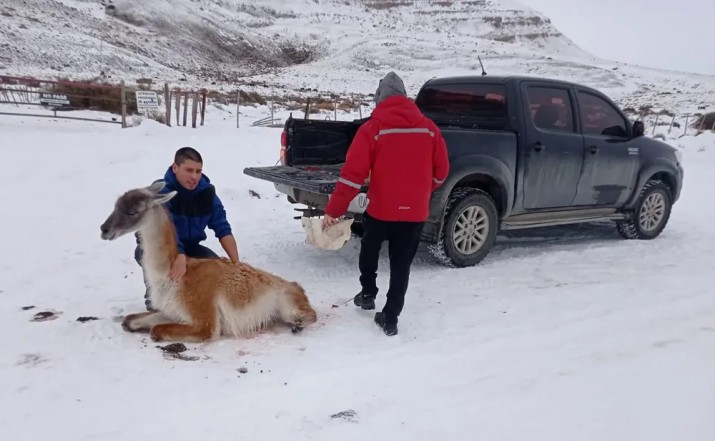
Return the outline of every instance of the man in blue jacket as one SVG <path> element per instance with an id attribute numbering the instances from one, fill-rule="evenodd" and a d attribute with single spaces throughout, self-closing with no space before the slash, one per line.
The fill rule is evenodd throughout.
<path id="1" fill-rule="evenodd" d="M 203 161 L 199 152 L 190 147 L 181 147 L 175 154 L 174 162 L 164 175 L 165 186 L 161 191 L 165 193 L 176 190 L 178 194 L 166 204 L 171 213 L 177 234 L 178 256 L 171 267 L 170 276 L 175 279 L 179 279 L 186 273 L 186 257 L 203 258 L 218 258 L 217 253 L 199 243 L 207 238 L 205 231 L 206 227 L 211 228 L 227 254 L 234 263 L 239 261 L 237 246 L 222 203 L 208 177 L 202 174 Z M 135 252 L 135 259 L 140 266 L 143 253 L 137 233 L 137 246 Z M 148 310 L 153 310 L 149 296 L 148 284 L 145 296 L 145 303 Z"/>

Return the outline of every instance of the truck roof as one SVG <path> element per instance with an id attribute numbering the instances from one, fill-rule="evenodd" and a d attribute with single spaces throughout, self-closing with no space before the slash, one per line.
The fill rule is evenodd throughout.
<path id="1" fill-rule="evenodd" d="M 497 83 L 505 83 L 513 81 L 521 81 L 525 80 L 574 86 L 583 87 L 588 87 L 581 84 L 577 84 L 569 81 L 552 78 L 528 76 L 510 75 L 494 76 L 496 75 L 467 75 L 463 76 L 455 76 L 434 78 L 426 81 L 424 85 L 460 84 Z"/>

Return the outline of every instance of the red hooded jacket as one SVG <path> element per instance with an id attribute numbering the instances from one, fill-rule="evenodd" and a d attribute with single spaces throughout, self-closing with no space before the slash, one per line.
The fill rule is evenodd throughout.
<path id="1" fill-rule="evenodd" d="M 387 98 L 377 105 L 370 120 L 360 127 L 350 147 L 338 182 L 325 210 L 327 215 L 336 218 L 344 214 L 366 180 L 370 178 L 367 196 L 369 201 L 366 211 L 370 216 L 380 220 L 421 222 L 428 218 L 431 193 L 445 181 L 449 171 L 449 162 L 445 142 L 439 129 L 430 119 L 423 115 L 417 106 L 405 96 L 396 95 Z"/>

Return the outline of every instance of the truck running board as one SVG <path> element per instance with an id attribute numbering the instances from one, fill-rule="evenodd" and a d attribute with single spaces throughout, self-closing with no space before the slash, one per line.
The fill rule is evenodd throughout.
<path id="1" fill-rule="evenodd" d="M 521 215 L 513 216 L 503 220 L 501 226 L 501 230 L 512 230 L 528 228 L 545 227 L 590 222 L 628 220 L 628 215 L 623 213 L 616 212 L 615 209 L 587 209 L 585 210 L 572 210 L 560 212 L 550 212 L 532 213 Z"/>

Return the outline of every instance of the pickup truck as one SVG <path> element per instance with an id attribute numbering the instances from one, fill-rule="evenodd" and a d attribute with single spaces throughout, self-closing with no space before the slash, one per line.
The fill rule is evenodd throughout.
<path id="1" fill-rule="evenodd" d="M 489 252 L 499 231 L 610 220 L 625 239 L 654 239 L 664 230 L 673 206 L 680 196 L 684 173 L 679 152 L 669 144 L 644 136 L 643 122 L 632 122 L 607 96 L 592 88 L 561 80 L 515 76 L 488 76 L 482 75 L 431 79 L 422 86 L 415 99 L 416 105 L 438 125 L 446 141 L 451 170 L 444 183 L 432 193 L 429 216 L 420 238 L 435 256 L 448 266 L 463 267 L 478 264 Z M 303 205 L 302 216 L 321 216 L 336 183 L 348 149 L 357 130 L 367 119 L 344 121 L 297 119 L 290 116 L 281 135 L 280 165 L 244 168 L 245 175 L 273 182 L 277 190 L 286 194 L 290 203 Z M 346 214 L 358 225 L 367 203 L 368 179 Z"/>

